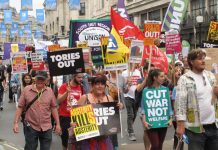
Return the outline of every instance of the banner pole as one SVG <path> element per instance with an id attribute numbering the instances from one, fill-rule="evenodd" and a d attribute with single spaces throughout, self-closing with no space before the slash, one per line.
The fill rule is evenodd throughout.
<path id="1" fill-rule="evenodd" d="M 118 89 L 118 103 L 120 103 L 121 102 L 120 97 L 120 89 L 119 91 L 120 87 L 119 89 L 119 83 L 118 70 L 116 70 L 116 85 Z M 122 121 L 121 110 L 119 110 L 120 116 L 119 114 L 120 120 L 121 134 L 121 138 L 123 138 L 123 132 L 122 125 Z"/>
<path id="2" fill-rule="evenodd" d="M 175 51 L 173 49 L 172 60 L 172 70 L 173 74 L 172 72 L 173 78 L 172 76 L 173 80 L 173 85 L 175 85 L 175 74 L 174 76 L 175 68 Z"/>

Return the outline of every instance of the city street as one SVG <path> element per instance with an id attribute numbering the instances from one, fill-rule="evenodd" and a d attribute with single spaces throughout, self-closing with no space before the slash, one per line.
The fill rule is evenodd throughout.
<path id="1" fill-rule="evenodd" d="M 6 94 L 6 98 L 4 101 L 4 110 L 0 112 L 0 150 L 22 150 L 24 145 L 24 137 L 22 128 L 22 124 L 20 122 L 20 133 L 18 134 L 14 134 L 12 130 L 13 125 L 13 121 L 15 110 L 15 103 L 8 103 L 8 97 Z M 131 149 L 143 150 L 143 139 L 142 141 L 143 135 L 141 123 L 139 118 L 137 118 L 134 127 L 136 135 L 137 141 L 132 142 L 128 140 L 127 133 L 126 131 L 125 133 L 126 125 L 126 112 L 125 109 L 122 113 L 123 134 L 123 138 L 121 138 L 121 134 L 118 135 L 119 139 L 120 147 L 120 149 L 125 150 L 133 150 Z M 172 127 L 168 129 L 168 131 L 164 144 L 164 150 L 168 150 L 172 149 L 173 140 L 172 139 L 174 131 L 173 127 Z M 60 137 L 54 134 L 53 135 L 53 140 L 51 150 L 61 150 L 61 142 Z"/>

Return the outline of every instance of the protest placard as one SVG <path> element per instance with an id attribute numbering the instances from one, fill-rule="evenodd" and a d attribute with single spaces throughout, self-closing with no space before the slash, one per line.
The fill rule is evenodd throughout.
<path id="1" fill-rule="evenodd" d="M 217 62 L 218 58 L 218 48 L 205 48 L 204 50 L 206 51 L 206 55 L 207 55 L 205 60 L 206 70 L 208 70 L 212 72 L 212 74 L 213 72 L 216 78 L 217 81 L 218 79 L 218 66 L 217 68 L 218 64 L 218 60 Z"/>
<path id="2" fill-rule="evenodd" d="M 102 51 L 100 46 L 96 47 L 91 47 L 91 53 L 92 61 L 95 66 L 99 66 L 103 65 Z"/>
<path id="3" fill-rule="evenodd" d="M 207 40 L 218 41 L 218 22 L 212 21 L 210 23 L 208 34 Z"/>
<path id="4" fill-rule="evenodd" d="M 84 62 L 83 57 L 83 53 L 81 48 L 70 48 L 68 49 L 63 49 L 58 51 L 52 52 L 48 52 L 48 59 L 49 69 L 50 73 L 52 76 L 65 75 L 76 73 L 81 73 L 85 72 Z"/>
<path id="5" fill-rule="evenodd" d="M 87 48 L 88 46 L 88 42 L 86 41 L 76 41 L 76 47 L 79 48 Z"/>
<path id="6" fill-rule="evenodd" d="M 16 53 L 11 53 L 11 57 L 12 71 L 13 74 L 20 73 L 28 73 L 27 61 L 26 54 L 25 52 L 14 52 Z"/>
<path id="7" fill-rule="evenodd" d="M 151 63 L 156 67 L 160 68 L 163 72 L 167 74 L 168 72 L 168 61 L 166 56 L 164 52 L 156 46 L 153 45 L 152 48 L 152 52 Z M 151 50 L 150 46 L 144 46 L 144 49 L 142 59 L 141 65 L 144 66 L 144 60 L 149 58 L 149 55 Z"/>
<path id="8" fill-rule="evenodd" d="M 93 19 L 91 20 L 71 20 L 70 23 L 70 28 L 69 45 L 70 47 L 74 47 L 78 46 L 76 45 L 79 41 L 84 42 L 86 41 L 90 47 L 100 46 L 101 45 L 100 40 L 101 37 L 104 36 L 109 36 L 109 33 L 111 29 L 111 21 L 108 19 Z"/>
<path id="9" fill-rule="evenodd" d="M 45 64 L 43 60 L 43 54 L 38 52 L 36 53 L 31 53 L 31 58 L 32 66 L 32 70 L 44 70 L 45 69 L 44 66 Z"/>
<path id="10" fill-rule="evenodd" d="M 168 88 L 161 88 L 155 89 L 151 88 L 153 89 L 144 89 L 143 92 L 143 96 L 142 98 L 144 106 L 144 110 L 146 118 L 146 122 L 147 122 L 152 125 L 151 128 L 159 128 L 166 127 L 168 126 L 168 122 L 170 118 L 171 105 L 170 101 L 169 92 Z"/>
<path id="11" fill-rule="evenodd" d="M 19 52 L 19 48 L 18 44 L 11 44 L 11 53 Z"/>
<path id="12" fill-rule="evenodd" d="M 94 137 L 99 136 L 100 134 L 96 120 L 93 110 L 93 108 L 91 104 L 87 105 L 74 107 L 70 112 L 71 116 L 71 122 L 73 122 L 77 124 L 75 128 L 73 128 L 76 139 L 78 141 Z"/>
<path id="13" fill-rule="evenodd" d="M 181 53 L 182 49 L 181 43 L 181 39 L 179 33 L 174 33 L 166 32 L 166 54 Z"/>
<path id="14" fill-rule="evenodd" d="M 121 129 L 120 124 L 119 108 L 117 107 L 117 103 L 115 102 L 108 102 L 104 103 L 92 104 L 80 106 L 73 106 L 73 108 L 71 111 L 71 121 L 77 124 L 75 128 L 73 129 L 74 131 L 74 137 L 75 135 L 77 141 L 87 139 L 98 136 L 109 135 L 115 134 L 119 133 Z"/>
<path id="15" fill-rule="evenodd" d="M 108 51 L 108 37 L 101 37 L 101 42 L 102 54 L 104 65 L 104 70 L 108 71 L 115 70 L 121 70 L 126 69 L 128 68 L 127 61 L 127 54 L 123 53 L 118 53 L 114 52 L 114 53 L 111 52 L 110 54 Z"/>
<path id="16" fill-rule="evenodd" d="M 144 45 L 154 45 L 154 41 L 155 39 L 160 37 L 161 27 L 161 22 L 159 21 L 145 21 L 144 26 L 144 35 L 145 33 Z"/>
<path id="17" fill-rule="evenodd" d="M 83 57 L 85 68 L 86 69 L 92 69 L 93 64 L 92 66 L 92 64 L 90 52 L 90 48 L 82 48 L 83 53 Z"/>
<path id="18" fill-rule="evenodd" d="M 59 44 L 56 44 L 52 45 L 48 45 L 48 51 L 51 52 L 56 51 L 60 49 L 60 45 Z"/>
<path id="19" fill-rule="evenodd" d="M 119 133 L 121 129 L 120 125 L 119 108 L 117 106 L 117 102 L 105 102 L 107 103 L 103 103 L 93 104 L 93 108 L 97 123 L 100 133 L 100 135 L 110 135 Z"/>
<path id="20" fill-rule="evenodd" d="M 202 41 L 201 46 L 201 48 L 218 48 L 218 41 Z"/>
<path id="21" fill-rule="evenodd" d="M 129 60 L 130 63 L 141 63 L 142 59 L 142 55 L 144 48 L 144 41 L 136 40 L 132 40 L 131 45 L 131 49 L 130 47 L 131 52 L 130 55 L 131 53 Z"/>

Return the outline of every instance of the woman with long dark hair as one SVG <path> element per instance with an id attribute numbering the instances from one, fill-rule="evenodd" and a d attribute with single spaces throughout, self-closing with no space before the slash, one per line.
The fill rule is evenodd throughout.
<path id="1" fill-rule="evenodd" d="M 92 89 L 91 89 L 90 93 L 83 95 L 77 104 L 80 105 L 93 104 L 110 102 L 114 102 L 114 100 L 111 96 L 106 94 L 105 89 L 106 91 L 106 87 L 107 77 L 104 75 L 100 74 L 96 74 L 95 77 L 92 77 L 91 82 Z M 100 150 L 113 150 L 113 145 L 110 137 L 105 135 L 106 136 L 101 136 L 95 137 L 78 142 L 75 142 L 71 144 L 69 144 L 68 149 L 72 150 L 76 150 L 79 146 L 81 150 L 94 150 L 97 148 Z M 123 107 L 122 103 L 118 103 L 117 105 L 121 110 Z"/>
<path id="2" fill-rule="evenodd" d="M 164 140 L 166 135 L 167 129 L 167 127 L 156 128 L 152 128 L 151 124 L 149 124 L 146 120 L 145 112 L 147 112 L 147 110 L 144 110 L 144 102 L 143 99 L 141 103 L 142 113 L 142 121 L 146 130 L 147 134 L 151 144 L 151 150 L 162 150 Z M 146 85 L 145 89 L 152 89 L 167 88 L 163 86 L 162 85 L 165 79 L 165 75 L 164 72 L 159 69 L 154 69 L 150 71 L 149 71 L 146 83 Z M 168 126 L 171 126 L 172 124 L 172 119 L 170 119 L 168 123 Z M 169 106 L 171 111 L 171 105 L 170 105 Z M 170 104 L 170 100 L 169 99 L 169 105 Z"/>
<path id="3" fill-rule="evenodd" d="M 22 86 L 21 90 L 28 85 L 31 85 L 32 83 L 32 76 L 29 74 L 27 73 L 23 75 L 22 78 Z"/>

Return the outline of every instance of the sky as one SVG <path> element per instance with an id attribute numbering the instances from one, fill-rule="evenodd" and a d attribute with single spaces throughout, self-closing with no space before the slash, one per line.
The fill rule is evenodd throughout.
<path id="1" fill-rule="evenodd" d="M 35 16 L 36 18 L 36 11 L 35 13 L 36 9 L 42 9 L 43 8 L 43 4 L 45 0 L 32 0 L 33 6 L 33 11 L 29 11 L 28 14 L 32 16 Z M 15 7 L 16 8 L 18 13 L 20 12 L 21 4 L 21 0 L 9 0 L 10 4 L 11 7 Z"/>

